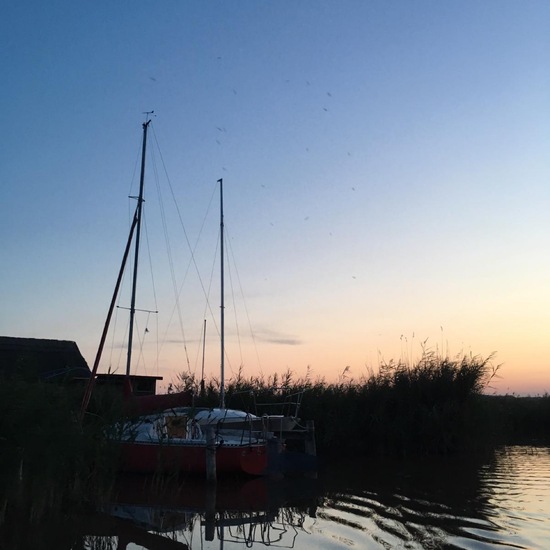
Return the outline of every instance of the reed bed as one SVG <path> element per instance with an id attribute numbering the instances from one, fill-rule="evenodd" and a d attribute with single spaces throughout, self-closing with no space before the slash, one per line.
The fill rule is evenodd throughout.
<path id="1" fill-rule="evenodd" d="M 0 547 L 5 543 L 13 547 L 18 545 L 17 537 L 25 537 L 25 531 L 16 527 L 21 525 L 36 526 L 49 522 L 59 521 L 61 516 L 68 511 L 82 510 L 100 501 L 114 479 L 115 463 L 113 451 L 107 444 L 103 435 L 105 423 L 100 417 L 94 415 L 83 427 L 78 421 L 76 412 L 82 395 L 82 388 L 31 380 L 11 378 L 0 383 L 0 456 L 3 464 L 0 470 Z"/>
<path id="2" fill-rule="evenodd" d="M 407 456 L 413 454 L 443 455 L 471 449 L 486 442 L 485 423 L 480 422 L 479 415 L 483 409 L 480 399 L 484 390 L 499 369 L 492 364 L 493 357 L 466 356 L 457 358 L 439 357 L 434 353 L 426 352 L 413 367 L 397 361 L 383 364 L 377 373 L 372 372 L 356 380 L 348 376 L 348 368 L 343 371 L 337 382 L 327 382 L 323 377 L 312 381 L 309 376 L 297 378 L 290 372 L 269 377 L 245 377 L 240 372 L 226 383 L 226 402 L 228 407 L 243 408 L 261 414 L 265 410 L 258 410 L 257 403 L 276 405 L 304 391 L 299 417 L 315 421 L 318 452 L 325 454 L 347 452 L 393 456 Z M 173 390 L 187 389 L 197 392 L 196 406 L 216 406 L 219 399 L 217 379 L 206 381 L 202 388 L 193 375 L 181 374 Z"/>
<path id="3" fill-rule="evenodd" d="M 546 445 L 550 444 L 550 394 L 539 396 L 496 395 L 484 396 L 482 402 L 482 411 L 481 415 L 486 425 L 486 430 L 490 435 L 490 440 L 508 444 L 526 444 L 541 443 Z"/>

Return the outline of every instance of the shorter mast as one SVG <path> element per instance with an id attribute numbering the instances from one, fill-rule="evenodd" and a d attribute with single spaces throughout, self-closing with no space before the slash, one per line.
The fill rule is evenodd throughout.
<path id="1" fill-rule="evenodd" d="M 207 321 L 208 320 L 204 319 L 203 333 L 202 352 L 202 366 L 200 386 L 200 396 L 204 398 L 205 388 L 204 374 L 205 356 L 205 349 L 206 329 L 206 325 Z"/>
<path id="2" fill-rule="evenodd" d="M 220 323 L 221 349 L 221 370 L 220 375 L 221 379 L 220 386 L 220 408 L 225 409 L 225 398 L 224 375 L 224 296 L 224 231 L 223 208 L 223 179 L 219 179 L 218 182 L 220 186 L 220 245 L 221 287 Z"/>

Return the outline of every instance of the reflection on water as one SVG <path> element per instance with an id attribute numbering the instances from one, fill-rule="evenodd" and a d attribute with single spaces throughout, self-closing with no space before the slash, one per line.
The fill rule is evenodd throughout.
<path id="1" fill-rule="evenodd" d="M 414 461 L 395 463 L 367 461 L 355 470 L 357 474 L 355 478 L 343 472 L 334 472 L 338 477 L 331 480 L 318 514 L 324 523 L 320 526 L 323 536 L 332 540 L 334 548 L 350 545 L 366 548 L 500 548 L 550 548 L 550 449 L 546 447 L 506 447 L 496 451 L 492 457 L 480 462 L 461 459 Z"/>
<path id="2" fill-rule="evenodd" d="M 479 499 L 482 505 L 482 512 L 491 525 L 494 537 L 498 540 L 502 537 L 505 542 L 516 547 L 529 548 L 550 548 L 550 448 L 512 447 L 499 450 L 492 462 L 479 470 L 482 483 Z"/>
<path id="3" fill-rule="evenodd" d="M 301 550 L 349 548 L 464 549 L 550 548 L 550 449 L 546 447 L 503 447 L 489 456 L 477 460 L 453 459 L 393 461 L 355 460 L 325 465 L 316 479 L 252 480 L 228 480 L 212 488 L 200 481 L 122 477 L 109 505 L 99 513 L 86 516 L 65 539 L 65 543 L 56 545 L 58 549 L 119 550 L 192 550 L 262 548 L 269 546 Z"/>
<path id="4" fill-rule="evenodd" d="M 114 491 L 113 500 L 99 513 L 93 516 L 94 528 L 93 532 L 88 528 L 78 547 L 96 550 L 142 548 L 153 550 L 174 549 L 243 548 L 257 545 L 296 548 L 298 535 L 307 534 L 304 528 L 305 519 L 315 514 L 318 482 L 313 479 L 247 479 L 220 480 L 217 485 L 208 485 L 203 480 L 191 479 L 181 480 L 152 478 L 141 476 L 127 476 L 120 479 Z"/>
<path id="5" fill-rule="evenodd" d="M 476 499 L 480 486 L 477 474 L 479 463 L 454 458 L 442 460 L 380 461 L 367 461 L 357 469 L 358 474 L 355 480 L 345 474 L 332 482 L 334 488 L 327 491 L 323 508 L 318 515 L 328 522 L 328 531 L 337 539 L 353 540 L 353 533 L 359 529 L 362 533 L 361 546 L 365 548 L 444 548 L 453 547 L 449 537 L 465 527 L 479 528 L 483 520 L 476 508 Z"/>

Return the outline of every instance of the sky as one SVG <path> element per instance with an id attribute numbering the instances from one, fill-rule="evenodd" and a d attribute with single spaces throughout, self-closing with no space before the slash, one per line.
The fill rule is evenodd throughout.
<path id="1" fill-rule="evenodd" d="M 219 376 L 219 268 L 215 263 L 219 228 L 218 179 L 223 178 L 226 239 L 226 377 L 291 372 L 296 377 L 361 378 L 390 360 L 414 363 L 425 350 L 445 356 L 490 356 L 499 370 L 486 392 L 536 395 L 550 391 L 550 124 L 550 3 L 543 1 L 357 1 L 353 0 L 127 1 L 6 0 L 0 24 L 2 130 L 0 153 L 0 335 L 75 340 L 89 365 L 93 364 L 122 256 L 137 192 L 144 112 L 154 110 L 148 138 L 145 209 L 137 299 L 135 373 L 162 375 L 166 384 L 183 372 L 202 373 L 202 349 L 206 376 Z M 128 274 L 99 371 L 125 371 L 124 333 L 128 322 Z"/>

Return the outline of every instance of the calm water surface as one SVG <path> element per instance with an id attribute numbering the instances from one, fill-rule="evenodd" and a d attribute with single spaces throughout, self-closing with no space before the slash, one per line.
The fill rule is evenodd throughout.
<path id="1" fill-rule="evenodd" d="M 220 484 L 216 491 L 207 491 L 202 484 L 188 483 L 174 496 L 167 486 L 159 486 L 154 497 L 145 495 L 141 486 L 135 479 L 122 480 L 116 501 L 105 511 L 109 514 L 85 519 L 73 548 L 100 549 L 198 550 L 259 548 L 330 549 L 348 548 L 373 549 L 407 548 L 412 549 L 502 549 L 506 548 L 541 549 L 550 548 L 550 447 L 511 446 L 499 449 L 488 457 L 475 461 L 460 459 L 400 461 L 349 461 L 324 467 L 316 479 L 267 481 L 257 480 Z"/>

